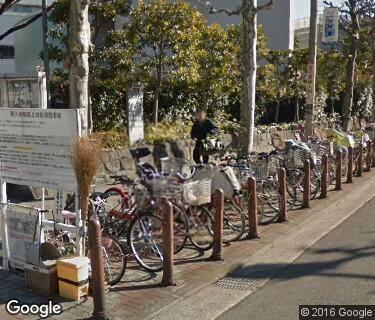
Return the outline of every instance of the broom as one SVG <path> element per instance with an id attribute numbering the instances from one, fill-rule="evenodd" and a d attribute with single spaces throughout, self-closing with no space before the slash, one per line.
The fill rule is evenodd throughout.
<path id="1" fill-rule="evenodd" d="M 72 148 L 72 162 L 73 168 L 75 172 L 76 177 L 78 186 L 79 198 L 79 202 L 81 210 L 81 216 L 85 226 L 88 217 L 89 197 L 92 184 L 95 176 L 100 164 L 101 160 L 101 148 L 98 143 L 93 141 L 86 137 L 78 137 L 75 141 Z"/>

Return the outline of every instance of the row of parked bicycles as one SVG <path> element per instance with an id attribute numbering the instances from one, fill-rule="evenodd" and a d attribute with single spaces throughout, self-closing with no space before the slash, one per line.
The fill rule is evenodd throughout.
<path id="1" fill-rule="evenodd" d="M 103 192 L 94 192 L 90 197 L 90 213 L 98 216 L 101 224 L 105 273 L 107 282 L 111 285 L 118 283 L 124 275 L 128 259 L 136 261 L 142 269 L 152 272 L 160 272 L 163 266 L 163 248 L 161 202 L 166 198 L 173 204 L 174 238 L 174 252 L 179 253 L 188 244 L 200 251 L 210 250 L 213 244 L 214 206 L 211 200 L 213 192 L 219 188 L 224 190 L 225 198 L 224 206 L 223 241 L 228 243 L 241 239 L 246 229 L 248 209 L 248 198 L 247 181 L 249 177 L 255 177 L 257 185 L 257 200 L 258 220 L 260 224 L 268 224 L 278 220 L 286 202 L 290 209 L 302 207 L 304 187 L 304 163 L 306 159 L 310 160 L 311 200 L 319 195 L 321 187 L 322 159 L 323 155 L 328 156 L 328 180 L 331 185 L 336 178 L 335 150 L 342 150 L 343 163 L 341 176 L 344 180 L 347 174 L 348 146 L 355 147 L 355 157 L 358 161 L 360 144 L 366 145 L 367 137 L 363 134 L 355 140 L 352 136 L 337 129 L 331 129 L 322 136 L 316 135 L 311 139 L 297 138 L 284 141 L 276 131 L 272 135 L 273 150 L 242 156 L 228 150 L 216 163 L 192 165 L 186 159 L 168 158 L 161 158 L 157 168 L 149 163 L 141 160 L 152 153 L 148 148 L 139 148 L 130 151 L 136 163 L 137 179 L 132 179 L 123 175 L 112 175 L 113 185 Z M 287 187 L 287 199 L 283 199 L 284 195 L 280 194 L 277 170 L 285 167 Z M 68 201 L 64 213 L 68 216 L 75 209 L 71 206 L 75 201 Z"/>

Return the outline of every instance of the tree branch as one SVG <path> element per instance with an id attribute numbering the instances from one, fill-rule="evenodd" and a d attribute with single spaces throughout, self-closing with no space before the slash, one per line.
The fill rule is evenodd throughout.
<path id="1" fill-rule="evenodd" d="M 13 6 L 19 2 L 21 1 L 19 0 L 5 0 L 3 4 L 0 7 L 0 14 L 1 16 L 4 12 L 8 10 Z"/>
<path id="2" fill-rule="evenodd" d="M 209 13 L 212 14 L 225 13 L 229 16 L 235 15 L 239 15 L 241 13 L 242 9 L 241 7 L 237 7 L 237 9 L 236 10 L 222 9 L 215 9 L 215 8 L 211 6 L 209 9 Z"/>
<path id="3" fill-rule="evenodd" d="M 215 9 L 213 5 L 210 1 L 198 0 L 196 0 L 197 2 L 202 4 L 203 5 L 208 9 L 210 14 L 215 14 L 224 13 L 228 15 L 229 16 L 235 15 L 239 15 L 241 12 L 243 7 L 239 6 L 234 10 L 226 9 Z"/>
<path id="4" fill-rule="evenodd" d="M 9 29 L 4 33 L 0 35 L 0 41 L 2 40 L 11 34 L 17 31 L 26 27 L 31 24 L 37 20 L 42 17 L 42 12 L 40 12 L 29 19 L 25 22 L 21 24 L 15 26 Z M 54 7 L 56 2 L 55 3 L 51 5 L 47 8 L 47 12 L 48 12 Z"/>
<path id="5" fill-rule="evenodd" d="M 273 0 L 269 0 L 268 2 L 262 5 L 259 5 L 256 9 L 257 13 L 259 11 L 270 9 L 273 7 L 274 3 L 274 1 Z"/>

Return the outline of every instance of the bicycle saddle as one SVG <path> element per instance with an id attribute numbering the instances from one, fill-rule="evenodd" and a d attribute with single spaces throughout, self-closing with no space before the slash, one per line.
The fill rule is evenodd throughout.
<path id="1" fill-rule="evenodd" d="M 131 155 L 134 159 L 138 160 L 147 156 L 151 154 L 151 152 L 149 148 L 147 147 L 140 147 L 142 148 L 138 148 L 130 150 Z"/>

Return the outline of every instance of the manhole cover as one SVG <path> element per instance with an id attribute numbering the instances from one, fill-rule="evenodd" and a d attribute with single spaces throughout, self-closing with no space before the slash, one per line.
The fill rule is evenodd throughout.
<path id="1" fill-rule="evenodd" d="M 230 289 L 244 290 L 249 288 L 249 287 L 257 280 L 242 276 L 236 276 L 230 274 L 219 280 L 212 285 Z"/>

